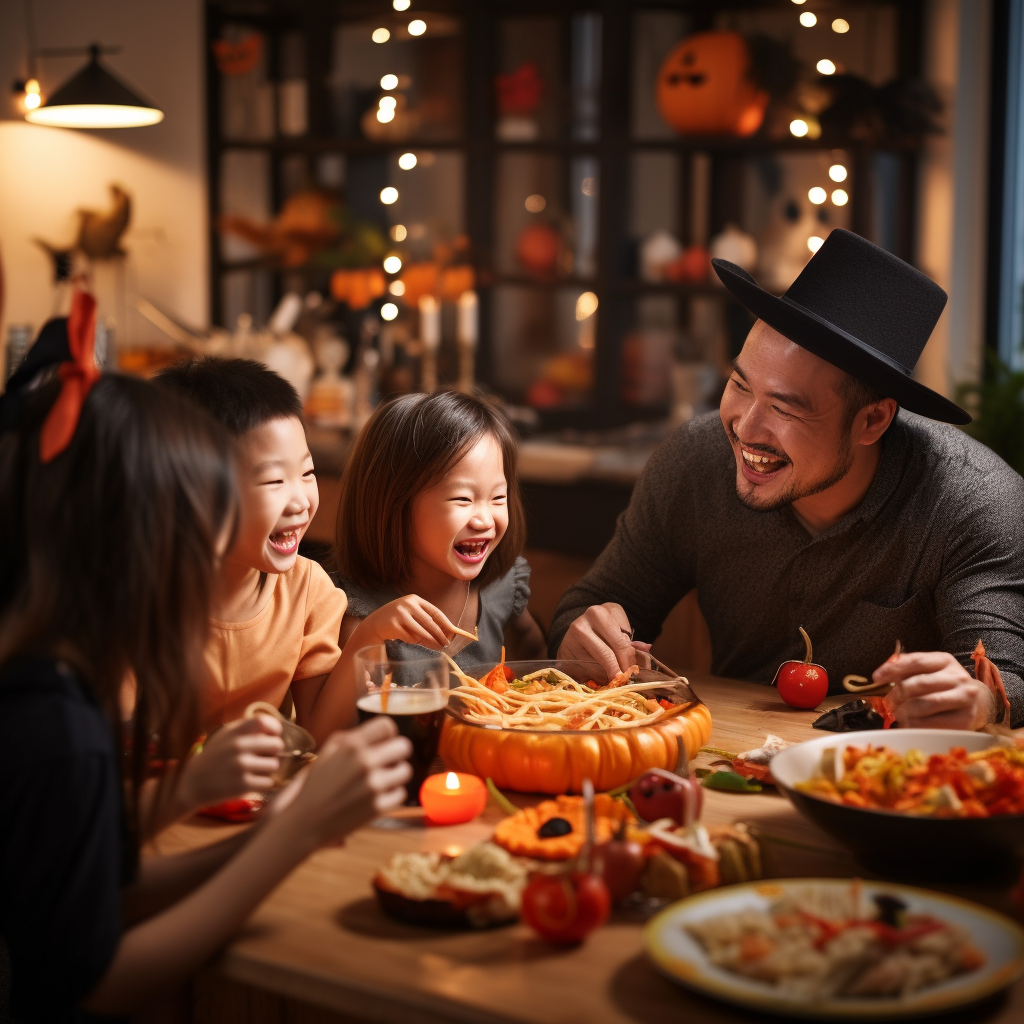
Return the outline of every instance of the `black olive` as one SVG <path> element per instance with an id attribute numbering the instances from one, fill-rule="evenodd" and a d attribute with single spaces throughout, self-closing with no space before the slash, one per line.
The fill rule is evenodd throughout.
<path id="1" fill-rule="evenodd" d="M 885 894 L 879 894 L 872 897 L 878 911 L 878 920 L 895 928 L 901 928 L 905 925 L 907 905 L 897 897 Z"/>
<path id="2" fill-rule="evenodd" d="M 542 824 L 537 831 L 537 836 L 542 839 L 558 837 L 570 834 L 573 830 L 571 823 L 566 819 L 559 817 L 553 817 Z"/>

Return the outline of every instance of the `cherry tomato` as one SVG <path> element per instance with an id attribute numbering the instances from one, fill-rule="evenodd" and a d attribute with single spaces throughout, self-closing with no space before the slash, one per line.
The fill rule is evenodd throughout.
<path id="1" fill-rule="evenodd" d="M 798 662 L 786 662 L 780 668 L 777 678 L 777 688 L 783 701 L 793 707 L 804 709 L 811 709 L 817 707 L 827 694 L 829 685 L 827 673 L 820 666 Z"/>
<path id="2" fill-rule="evenodd" d="M 701 786 L 687 779 L 662 769 L 652 769 L 637 779 L 630 788 L 629 797 L 640 818 L 649 823 L 662 818 L 671 818 L 679 824 L 685 824 L 687 813 L 687 793 L 692 791 L 693 815 L 695 821 L 700 815 L 702 800 Z"/>
<path id="3" fill-rule="evenodd" d="M 623 900 L 639 888 L 641 875 L 645 866 L 644 850 L 640 842 L 625 838 L 624 829 L 620 829 L 618 835 L 596 848 L 597 862 L 603 865 L 602 873 L 612 901 L 617 903 Z"/>
<path id="4" fill-rule="evenodd" d="M 598 874 L 573 872 L 554 875 L 538 873 L 533 876 L 522 894 L 522 913 L 524 921 L 545 940 L 557 944 L 575 944 L 580 942 L 593 930 L 605 923 L 609 915 L 611 902 L 608 887 Z"/>

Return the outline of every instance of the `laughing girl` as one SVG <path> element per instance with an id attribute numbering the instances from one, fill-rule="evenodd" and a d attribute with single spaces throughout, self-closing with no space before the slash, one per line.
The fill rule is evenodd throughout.
<path id="1" fill-rule="evenodd" d="M 342 625 L 343 663 L 362 647 L 386 642 L 392 657 L 424 656 L 423 648 L 446 651 L 463 667 L 497 662 L 505 645 L 509 660 L 545 657 L 544 636 L 528 610 L 530 568 L 521 554 L 525 540 L 525 520 L 516 477 L 516 438 L 504 413 L 476 397 L 451 391 L 403 396 L 379 408 L 360 433 L 342 479 L 335 548 L 340 585 L 348 595 L 348 608 Z M 476 642 L 465 639 L 457 630 L 479 634 Z"/>

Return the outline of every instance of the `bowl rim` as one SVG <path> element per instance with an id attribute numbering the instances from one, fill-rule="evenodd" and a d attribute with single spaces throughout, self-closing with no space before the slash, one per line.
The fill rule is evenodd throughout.
<path id="1" fill-rule="evenodd" d="M 829 800 L 811 793 L 804 792 L 778 779 L 773 772 L 772 777 L 777 787 L 784 792 L 793 804 L 799 809 L 799 801 L 812 801 L 822 806 L 865 815 L 877 816 L 903 821 L 932 823 L 924 827 L 947 827 L 972 822 L 1024 822 L 1024 814 L 997 815 L 981 818 L 945 818 L 917 815 L 881 808 L 862 808 Z M 986 746 L 1004 745 L 1001 737 L 979 732 L 964 730 L 923 729 L 894 730 L 902 738 L 911 739 L 915 736 L 940 737 L 950 738 L 949 748 L 957 745 L 955 737 L 968 738 L 974 741 L 984 738 L 989 741 Z M 895 734 L 889 730 L 864 730 L 847 733 L 830 734 L 795 744 L 779 752 L 772 760 L 772 765 L 789 752 L 799 748 L 824 747 L 837 740 L 876 737 L 886 738 Z"/>
<path id="2" fill-rule="evenodd" d="M 459 685 L 450 688 L 446 713 L 458 724 L 466 727 L 494 732 L 539 736 L 596 737 L 657 727 L 661 722 L 630 724 L 599 730 L 546 729 L 534 728 L 512 727 L 470 721 L 465 718 L 458 707 L 453 707 L 452 701 L 458 698 Z M 520 659 L 503 663 L 508 666 L 532 666 L 528 671 L 539 671 L 546 667 L 550 668 L 568 665 L 588 666 L 603 672 L 599 662 L 579 659 Z M 675 702 L 695 706 L 701 703 L 689 688 L 689 684 L 681 681 L 678 677 L 665 676 L 656 669 L 644 670 L 645 681 L 657 682 L 660 676 L 665 680 L 666 690 L 686 688 L 689 692 L 687 699 Z M 495 665 L 484 663 L 462 670 L 471 676 L 477 669 L 491 670 Z M 564 667 L 560 669 L 571 675 Z"/>

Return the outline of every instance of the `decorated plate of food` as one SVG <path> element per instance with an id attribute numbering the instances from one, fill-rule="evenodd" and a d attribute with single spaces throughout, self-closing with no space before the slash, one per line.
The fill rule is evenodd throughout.
<path id="1" fill-rule="evenodd" d="M 1024 750 L 1008 738 L 948 730 L 899 729 L 857 732 L 846 736 L 828 736 L 792 746 L 775 755 L 771 762 L 772 778 L 800 811 L 874 867 L 950 876 L 981 867 L 989 874 L 1017 861 L 1024 852 Z"/>
<path id="2" fill-rule="evenodd" d="M 698 894 L 668 907 L 649 922 L 643 934 L 647 952 L 659 970 L 683 985 L 722 1000 L 764 1012 L 819 1019 L 853 1019 L 928 1016 L 972 1003 L 998 992 L 1024 974 L 1024 928 L 992 910 L 961 899 L 921 889 L 887 883 L 828 879 L 788 879 L 737 885 Z"/>
<path id="3" fill-rule="evenodd" d="M 712 718 L 685 680 L 639 653 L 642 663 L 601 684 L 602 670 L 596 663 L 558 660 L 502 663 L 453 671 L 459 685 L 452 690 L 439 753 L 449 768 L 492 779 L 497 786 L 517 791 L 556 794 L 581 793 L 583 780 L 589 777 L 597 790 L 611 790 L 627 784 L 652 767 L 675 770 L 693 757 L 710 736 Z"/>

